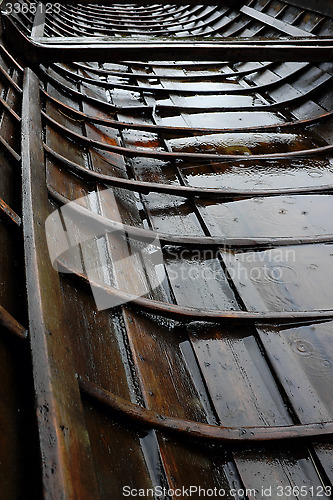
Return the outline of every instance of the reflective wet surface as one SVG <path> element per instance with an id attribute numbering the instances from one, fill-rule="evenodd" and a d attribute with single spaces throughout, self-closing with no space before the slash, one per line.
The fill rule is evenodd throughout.
<path id="1" fill-rule="evenodd" d="M 260 187 L 264 190 L 271 188 L 282 188 L 294 187 L 317 186 L 330 187 L 333 182 L 333 165 L 330 159 L 314 158 L 310 158 L 305 161 L 302 159 L 278 160 L 267 160 L 263 161 L 253 160 L 213 163 L 209 165 L 202 165 L 189 167 L 185 166 L 181 169 L 185 178 L 190 185 L 210 187 L 225 187 L 250 190 Z"/>
<path id="2" fill-rule="evenodd" d="M 332 322 L 316 318 L 301 322 L 288 315 L 288 323 L 274 320 L 265 325 L 266 312 L 320 311 L 333 308 L 332 211 L 333 164 L 329 147 L 332 141 L 331 63 L 153 61 L 149 61 L 120 61 L 116 63 L 63 63 L 40 69 L 40 82 L 51 98 L 42 93 L 43 139 L 50 151 L 45 157 L 50 208 L 59 214 L 60 232 L 53 238 L 61 259 L 72 269 L 59 275 L 62 313 L 71 330 L 67 340 L 72 352 L 75 371 L 106 390 L 159 415 L 162 422 L 172 418 L 235 428 L 285 426 L 332 421 Z M 83 396 L 83 414 L 102 498 L 120 498 L 122 487 L 128 480 L 132 486 L 190 486 L 256 489 L 255 494 L 238 493 L 237 499 L 265 498 L 261 488 L 284 486 L 307 487 L 304 498 L 318 500 L 309 489 L 332 483 L 332 450 L 331 439 L 241 446 L 200 443 L 187 438 L 136 425 Z M 245 11 L 232 6 L 118 6 L 81 5 L 80 21 L 73 29 L 73 36 L 91 36 L 91 32 L 120 39 L 134 33 L 133 40 L 143 41 L 159 32 L 160 19 L 166 19 L 172 40 L 205 34 L 209 37 L 287 37 L 290 30 L 303 30 L 304 36 L 327 35 L 333 31 L 332 20 L 278 0 L 243 2 Z M 75 6 L 66 6 L 62 16 L 46 17 L 46 36 L 66 36 L 64 18 L 79 15 Z M 159 183 L 175 187 L 214 188 L 219 193 L 181 192 L 170 194 L 156 192 Z M 156 260 L 156 243 L 133 238 L 133 228 L 161 234 L 160 260 Z M 73 229 L 62 211 L 62 205 L 76 200 L 79 226 Z M 227 317 L 230 310 L 238 320 L 243 312 L 258 312 L 262 321 L 235 321 Z M 209 310 L 221 315 L 215 322 L 205 321 Z M 115 186 L 115 179 L 131 181 L 130 188 Z M 223 245 L 223 238 L 237 238 L 233 247 Z M 260 248 L 255 239 L 263 237 L 272 240 Z M 108 301 L 100 305 L 97 290 L 102 290 Z M 138 180 L 150 183 L 145 190 L 136 189 Z M 315 236 L 327 236 L 328 243 L 316 243 Z M 280 247 L 278 238 L 290 238 L 290 244 Z M 315 243 L 299 244 L 301 238 L 313 237 Z M 171 307 L 177 310 L 177 320 L 167 312 Z M 225 158 L 195 157 L 199 155 L 223 155 Z M 71 241 L 65 238 L 70 229 L 74 231 Z M 296 500 L 300 495 L 295 490 L 290 497 Z M 200 321 L 193 320 L 200 311 Z"/>

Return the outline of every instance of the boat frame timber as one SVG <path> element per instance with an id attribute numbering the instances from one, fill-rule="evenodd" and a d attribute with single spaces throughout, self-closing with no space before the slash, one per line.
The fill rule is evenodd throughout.
<path id="1" fill-rule="evenodd" d="M 31 38 L 24 34 L 10 16 L 3 11 L 2 18 L 4 33 L 4 37 L 13 48 L 20 46 L 20 53 L 32 64 L 59 62 L 81 61 L 110 62 L 124 58 L 143 61 L 150 61 L 153 48 L 155 59 L 167 61 L 174 59 L 176 52 L 178 60 L 191 60 L 206 61 L 227 60 L 232 62 L 241 61 L 289 61 L 299 62 L 330 61 L 333 57 L 333 37 L 298 36 L 292 36 L 286 39 L 266 39 L 253 37 L 248 39 L 223 38 L 218 41 L 208 41 L 204 38 L 188 39 L 184 38 L 180 41 L 160 41 L 160 37 L 146 41 L 135 40 L 131 37 L 122 37 L 120 42 L 116 37 L 43 37 L 45 13 L 37 10 L 34 21 Z"/>
<path id="2" fill-rule="evenodd" d="M 79 498 L 82 493 L 88 498 L 99 497 L 88 435 L 85 428 L 81 397 L 83 391 L 96 401 L 138 422 L 145 428 L 160 429 L 183 433 L 189 437 L 244 443 L 248 441 L 272 441 L 284 439 L 304 439 L 333 434 L 333 422 L 325 422 L 290 426 L 235 428 L 216 426 L 162 416 L 150 410 L 128 402 L 83 379 L 77 378 L 70 349 L 67 344 L 62 308 L 59 278 L 48 259 L 45 236 L 42 230 L 45 214 L 49 212 L 47 185 L 43 168 L 47 151 L 42 141 L 42 117 L 40 113 L 40 98 L 39 79 L 32 69 L 26 68 L 23 91 L 22 140 L 23 197 L 23 227 L 25 244 L 29 315 L 30 319 L 29 338 L 32 349 L 41 448 L 43 461 L 43 474 L 44 494 L 51 498 Z M 333 38 L 304 38 L 295 37 L 285 40 L 227 40 L 218 43 L 204 42 L 165 42 L 156 44 L 154 40 L 144 44 L 133 41 L 119 42 L 109 39 L 84 38 L 81 43 L 73 39 L 48 39 L 41 36 L 42 29 L 34 30 L 32 39 L 24 35 L 8 16 L 4 15 L 5 37 L 14 46 L 20 42 L 20 51 L 30 63 L 79 60 L 106 61 L 118 60 L 124 56 L 140 60 L 149 59 L 153 45 L 156 58 L 167 60 L 174 59 L 174 50 L 180 60 L 215 60 L 221 58 L 236 61 L 302 61 L 312 61 L 331 60 L 333 53 Z M 319 313 L 285 313 L 286 319 L 292 322 L 299 316 L 301 321 L 331 317 L 330 310 Z M 0 321 L 6 321 L 7 328 L 20 337 L 27 337 L 27 332 L 0 309 Z M 78 440 L 71 432 L 61 432 L 65 420 L 83 439 Z M 176 311 L 176 315 L 193 317 L 192 312 L 184 308 Z M 164 305 L 157 312 L 175 313 L 173 308 Z M 258 315 L 249 313 L 245 319 L 254 321 L 258 320 Z M 236 319 L 242 317 L 241 313 L 230 313 Z M 259 315 L 259 319 L 267 321 L 269 315 Z M 284 319 L 277 312 L 272 319 Z M 76 276 L 82 280 L 86 278 L 77 272 Z M 35 26 L 40 23 L 40 17 L 36 17 Z M 197 239 L 188 243 L 199 244 Z M 215 314 L 220 321 L 221 315 Z"/>

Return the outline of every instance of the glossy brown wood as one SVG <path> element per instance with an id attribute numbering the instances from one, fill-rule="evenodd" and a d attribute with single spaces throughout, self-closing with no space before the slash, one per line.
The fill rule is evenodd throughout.
<path id="1" fill-rule="evenodd" d="M 28 333 L 26 329 L 20 324 L 1 306 L 0 307 L 0 321 L 1 325 L 2 325 L 13 334 L 19 338 L 24 339 L 26 339 Z"/>
<path id="2" fill-rule="evenodd" d="M 173 60 L 173 51 L 177 51 L 177 53 L 182 60 L 193 60 L 193 44 L 184 42 L 180 43 L 156 42 L 158 41 L 142 42 L 139 46 L 130 39 L 127 43 L 101 39 L 99 43 L 94 37 L 88 38 L 81 44 L 71 39 L 67 40 L 60 37 L 53 40 L 53 44 L 46 38 L 35 41 L 28 38 L 7 15 L 3 15 L 4 31 L 8 44 L 18 40 L 26 58 L 34 64 L 41 62 L 81 60 L 92 61 L 115 61 L 122 57 L 129 57 L 149 61 L 152 48 L 154 49 L 154 58 L 162 60 Z M 314 45 L 311 40 L 302 43 L 297 39 L 283 42 L 276 41 L 269 43 L 260 41 L 252 41 L 248 43 L 237 41 L 220 42 L 214 44 L 209 42 L 199 41 L 195 44 L 195 60 L 215 60 L 221 58 L 236 61 L 242 60 L 251 61 L 265 61 L 270 60 L 279 61 L 287 59 L 291 61 L 329 61 L 333 48 L 331 40 L 317 41 Z"/>
<path id="3" fill-rule="evenodd" d="M 332 485 L 332 407 L 330 338 L 332 314 L 331 243 L 332 171 L 331 93 L 332 63 L 307 62 L 316 56 L 309 49 L 305 64 L 293 60 L 308 47 L 318 55 L 318 42 L 329 58 L 333 20 L 318 13 L 318 2 L 305 2 L 302 8 L 277 0 L 254 0 L 234 5 L 81 5 L 65 4 L 60 13 L 20 14 L 5 19 L 8 38 L 21 56 L 18 64 L 5 47 L 0 49 L 1 129 L 4 175 L 0 181 L 1 245 L 0 322 L 5 323 L 0 350 L 8 380 L 0 385 L 8 437 L 1 430 L 0 453 L 4 457 L 12 439 L 16 444 L 1 472 L 9 498 L 19 497 L 28 472 L 20 472 L 17 486 L 13 480 L 15 465 L 24 455 L 18 432 L 24 419 L 16 419 L 16 402 L 22 395 L 15 380 L 14 350 L 30 343 L 34 384 L 27 382 L 27 427 L 33 422 L 32 399 L 36 398 L 39 432 L 31 440 L 41 451 L 42 462 L 31 461 L 36 498 L 43 486 L 45 498 L 122 498 L 125 484 L 133 488 L 222 486 L 231 500 L 230 487 L 256 488 L 258 499 L 262 487 Z M 69 201 L 78 200 L 77 224 L 71 226 L 72 247 L 51 267 L 44 226 L 47 216 Z M 141 253 L 113 229 L 123 229 L 140 239 L 158 235 L 162 240 L 162 264 L 146 267 Z M 20 238 L 20 221 L 25 242 L 28 315 L 20 309 L 25 285 L 21 266 L 18 303 L 13 280 L 15 244 Z M 210 43 L 229 50 L 232 62 L 214 61 L 194 61 L 190 46 L 204 57 Z M 246 63 L 246 57 L 269 57 L 275 44 L 281 60 L 282 47 L 290 47 L 282 62 Z M 174 38 L 169 46 L 189 47 L 177 53 L 178 61 L 155 61 L 169 45 L 166 35 Z M 142 33 L 149 47 L 163 34 L 146 64 L 136 36 Z M 89 221 L 104 228 L 98 236 L 82 223 L 89 213 Z M 96 52 L 106 41 L 114 43 L 111 49 Z M 237 244 L 239 249 L 218 248 L 225 242 Z M 307 38 L 284 41 L 282 37 L 297 34 Z M 15 339 L 26 334 L 23 324 L 29 327 L 29 341 Z M 23 86 L 21 69 L 34 62 L 34 71 L 26 68 Z M 102 292 L 103 304 L 95 301 L 95 290 Z M 23 166 L 23 191 L 17 179 Z M 57 246 L 64 234 L 53 234 Z M 308 489 L 306 499 L 317 499 Z M 44 56 L 36 43 L 45 44 Z M 204 52 L 196 44 L 204 41 Z M 19 205 L 22 190 L 23 214 Z M 289 44 L 297 42 L 295 53 Z"/>
<path id="4" fill-rule="evenodd" d="M 0 471 L 1 495 L 5 498 L 19 498 L 23 492 L 29 490 L 32 496 L 37 499 L 42 498 L 40 475 L 40 460 L 37 428 L 35 419 L 31 361 L 27 336 L 27 318 L 24 275 L 24 261 L 22 235 L 19 227 L 21 212 L 21 177 L 17 162 L 13 158 L 5 149 L 1 149 L 0 155 L 1 169 L 0 189 L 1 207 L 0 232 L 0 270 L 1 274 L 0 295 L 0 411 L 1 418 L 0 433 Z M 0 65 L 4 73 L 9 75 L 10 79 L 2 78 L 0 82 L 0 91 L 3 103 L 0 114 L 0 135 L 20 154 L 20 119 L 21 107 L 21 95 L 14 90 L 11 81 L 20 86 L 22 75 L 20 69 L 7 51 L 0 48 Z M 13 121 L 9 116 L 15 117 Z"/>
<path id="5" fill-rule="evenodd" d="M 318 192 L 330 192 L 333 188 L 333 186 L 327 185 L 292 188 L 257 190 L 253 189 L 245 191 L 219 188 L 221 189 L 184 186 L 176 186 L 171 184 L 167 184 L 134 180 L 107 175 L 93 171 L 67 159 L 63 156 L 58 154 L 49 146 L 45 145 L 45 151 L 54 159 L 58 161 L 69 170 L 79 174 L 88 180 L 96 179 L 106 185 L 121 188 L 140 193 L 147 194 L 151 192 L 162 193 L 183 197 L 187 197 L 194 196 L 198 198 L 220 199 L 237 198 L 252 198 L 256 196 L 264 197 L 285 194 L 312 194 Z"/>
<path id="6" fill-rule="evenodd" d="M 298 439 L 311 438 L 333 434 L 333 422 L 322 422 L 318 424 L 310 424 L 281 427 L 268 426 L 266 427 L 249 427 L 235 428 L 214 426 L 207 424 L 173 418 L 155 413 L 152 411 L 130 403 L 102 389 L 85 379 L 80 378 L 80 388 L 87 394 L 116 412 L 119 412 L 125 416 L 136 421 L 145 428 L 153 428 L 167 431 L 168 432 L 183 433 L 193 438 L 202 439 L 208 442 L 211 440 L 229 443 L 239 443 L 245 445 L 249 441 L 257 442 L 290 439 Z"/>

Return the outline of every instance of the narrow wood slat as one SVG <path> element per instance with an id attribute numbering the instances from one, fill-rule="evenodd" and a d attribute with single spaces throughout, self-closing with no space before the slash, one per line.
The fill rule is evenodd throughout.
<path id="1" fill-rule="evenodd" d="M 0 49 L 3 54 L 12 62 L 21 73 L 23 73 L 24 69 L 16 60 L 13 56 L 4 46 L 5 45 L 0 44 Z"/>
<path id="2" fill-rule="evenodd" d="M 51 266 L 47 249 L 44 225 L 50 210 L 45 185 L 45 177 L 39 95 L 39 80 L 30 69 L 25 69 L 22 126 L 23 209 L 23 214 L 29 318 L 29 326 L 38 414 L 40 445 L 43 458 L 43 482 L 46 495 L 56 498 L 77 498 L 81 497 L 98 498 L 96 481 L 82 409 L 81 400 L 73 364 L 72 355 L 66 337 L 66 325 L 64 321 L 58 276 Z"/>

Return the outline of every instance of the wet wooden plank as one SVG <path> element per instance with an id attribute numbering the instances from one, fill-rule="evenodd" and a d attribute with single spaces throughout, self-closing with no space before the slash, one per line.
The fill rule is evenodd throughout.
<path id="1" fill-rule="evenodd" d="M 258 236 L 263 235 L 272 237 L 286 235 L 297 237 L 306 234 L 333 234 L 333 226 L 330 218 L 332 199 L 330 195 L 292 196 L 281 196 L 273 198 L 262 198 L 258 197 L 248 200 L 225 203 L 203 203 L 198 207 L 203 218 L 209 226 L 214 235 L 239 236 Z"/>
<path id="2" fill-rule="evenodd" d="M 246 422 L 248 418 L 261 422 L 292 422 L 291 414 L 282 397 L 281 386 L 276 386 L 274 377 L 264 357 L 256 333 L 242 330 L 235 336 L 220 328 L 203 332 L 203 339 L 194 332 L 183 329 L 179 332 L 173 323 L 160 323 L 153 319 L 123 310 L 123 317 L 126 328 L 120 327 L 121 335 L 127 336 L 129 345 L 125 351 L 135 359 L 136 376 L 143 402 L 157 411 L 177 412 L 180 416 L 190 415 L 198 419 L 205 418 L 214 420 L 216 414 L 227 422 Z M 119 216 L 121 221 L 129 221 L 135 225 L 148 224 L 166 228 L 172 225 L 179 234 L 188 228 L 189 220 L 200 221 L 200 211 L 196 205 L 175 202 L 168 197 L 153 197 L 144 199 L 134 195 L 124 195 L 117 189 L 106 195 L 99 186 L 94 186 L 93 200 L 90 206 L 112 218 Z M 307 485 L 320 485 L 319 478 L 308 451 L 303 447 L 298 451 L 287 452 L 284 447 L 276 451 L 266 450 L 259 458 L 256 449 L 233 455 L 244 485 L 256 487 L 284 484 Z M 198 484 L 215 485 L 220 474 L 223 478 L 223 485 L 230 484 L 231 474 L 225 472 L 231 462 L 215 456 L 212 449 L 204 457 L 196 449 L 168 440 L 159 434 L 152 436 L 149 448 L 163 465 L 163 474 L 158 479 L 161 483 L 164 472 L 170 485 L 184 484 L 190 477 L 191 459 L 195 465 L 191 470 L 197 476 Z M 227 285 L 216 278 L 215 270 L 221 271 L 219 260 L 214 257 L 212 267 L 200 261 L 200 269 L 212 271 L 205 285 L 198 279 L 194 290 L 193 280 L 171 280 L 171 292 L 165 282 L 157 291 L 148 289 L 149 296 L 171 301 L 172 295 L 180 303 L 190 300 L 198 306 L 210 307 L 213 299 L 218 305 L 232 302 L 226 293 Z M 101 467 L 100 488 L 106 494 L 115 495 L 124 479 L 124 463 L 117 487 L 115 481 L 107 481 L 107 464 L 111 464 L 109 444 L 117 446 L 116 436 L 121 436 L 122 430 L 115 433 L 108 419 L 85 403 L 85 412 L 96 455 L 100 455 L 99 469 Z M 102 344 L 108 341 L 108 335 L 115 319 L 109 324 L 108 315 L 104 313 L 100 326 L 103 332 L 103 343 L 95 347 L 92 356 L 89 341 L 77 340 L 78 359 L 84 359 L 84 370 L 96 375 L 93 366 L 97 364 L 98 376 L 105 386 L 110 383 L 102 365 Z M 84 130 L 89 137 L 99 137 L 115 145 L 120 139 L 132 144 L 139 142 L 141 147 L 165 147 L 153 134 L 141 135 L 132 133 L 120 134 L 102 127 L 86 126 Z M 92 244 L 83 251 L 92 266 L 108 262 L 107 254 L 112 250 L 113 258 L 126 259 L 132 255 L 114 235 L 104 240 L 102 246 Z M 156 179 L 163 179 L 163 168 L 174 182 L 183 181 L 175 168 L 165 163 L 132 161 L 128 173 L 150 177 L 152 171 Z M 258 163 L 250 172 L 251 182 L 288 182 L 280 177 L 284 162 Z M 59 188 L 73 197 L 88 194 L 91 187 L 80 181 L 73 182 L 70 174 L 57 174 L 53 163 L 48 170 Z M 325 161 L 321 163 L 315 160 L 304 166 L 294 163 L 287 168 L 287 173 L 297 170 L 296 178 L 292 182 L 308 182 L 309 173 L 330 177 L 330 163 Z M 120 159 L 103 153 L 103 158 L 91 150 L 89 154 L 89 168 L 102 171 L 119 169 L 120 175 L 127 176 Z M 141 272 L 140 260 L 136 258 L 127 267 L 117 262 L 117 283 L 128 289 L 132 288 Z M 201 213 L 204 224 L 192 227 L 194 232 L 215 232 L 223 227 L 218 223 L 209 227 L 214 218 Z M 211 175 L 208 184 L 217 173 L 229 175 L 228 165 L 211 166 L 201 170 L 202 177 Z M 195 267 L 187 258 L 169 265 L 169 275 L 173 269 L 177 274 L 184 264 L 187 274 Z M 66 153 L 70 154 L 70 141 L 64 142 L 59 134 L 53 144 L 61 143 Z M 85 331 L 96 325 L 93 314 L 89 308 L 89 319 L 84 326 Z M 74 130 L 80 130 L 82 123 L 69 124 L 68 117 L 61 117 L 62 122 Z M 271 202 L 277 222 L 282 214 L 277 207 L 280 200 Z M 131 102 L 136 94 L 119 93 L 120 99 Z M 78 148 L 74 154 L 85 163 L 88 155 Z M 235 170 L 234 181 L 238 182 L 245 165 L 241 165 Z M 145 470 L 141 456 L 138 452 L 142 480 L 145 485 Z M 180 396 L 185 394 L 192 403 L 184 409 Z M 315 208 L 313 228 L 321 228 Z M 221 379 L 225 385 L 225 397 L 220 399 Z M 241 230 L 250 231 L 245 222 L 246 205 Z M 170 380 L 174 370 L 181 374 L 178 380 Z M 112 279 L 96 270 L 96 278 Z M 107 437 L 102 444 L 98 437 L 103 431 Z M 134 436 L 123 437 L 128 447 Z M 163 398 L 161 387 L 169 393 L 171 397 Z M 215 410 L 210 407 L 209 393 L 212 397 Z M 190 171 L 188 178 L 192 176 L 193 166 L 185 165 Z M 290 85 L 288 91 L 301 95 Z M 112 382 L 125 380 L 124 374 Z M 237 387 L 237 400 L 233 391 L 230 387 Z M 144 451 L 145 462 L 152 465 Z M 321 451 L 329 457 L 329 448 Z M 297 212 L 299 222 L 304 214 Z M 86 90 L 96 94 L 97 88 Z M 132 279 L 126 279 L 130 269 Z M 89 304 L 87 299 L 81 299 L 83 304 Z M 197 147 L 204 147 L 199 139 Z M 272 170 L 277 175 L 272 181 Z M 216 213 L 222 209 L 220 204 L 216 209 Z M 154 281 L 153 270 L 149 279 Z M 208 386 L 209 394 L 205 390 L 204 383 Z M 195 362 L 195 355 L 199 361 L 199 367 Z M 82 315 L 87 307 L 82 305 Z M 84 349 L 79 345 L 80 341 L 84 343 Z M 233 206 L 241 206 L 236 201 Z M 111 348 L 107 356 L 111 358 Z M 320 199 L 325 203 L 327 197 Z M 57 111 L 54 116 L 60 117 Z"/>
<path id="3" fill-rule="evenodd" d="M 100 490 L 107 499 L 112 494 L 120 497 L 124 486 L 149 488 L 163 483 L 163 472 L 157 473 L 159 459 L 154 461 L 151 456 L 158 455 L 158 448 L 153 438 L 151 444 L 147 445 L 138 436 L 136 432 L 114 422 L 96 410 L 89 409 L 89 404 L 86 408 L 86 414 L 95 460 L 98 464 Z M 80 373 L 87 375 L 103 386 L 131 400 L 141 397 L 136 386 L 137 382 L 133 379 L 130 356 L 126 351 L 126 329 L 124 323 L 126 312 L 111 316 L 107 310 L 96 315 L 94 310 L 96 306 L 91 297 L 89 304 L 86 298 L 81 313 L 77 314 L 77 322 L 81 316 L 85 318 L 86 324 L 84 328 L 78 327 L 77 331 L 92 331 L 92 338 L 79 336 L 74 339 L 75 351 L 82 353 L 76 357 Z M 133 270 L 133 279 L 127 279 L 128 271 L 133 265 L 140 266 L 138 255 L 129 253 L 126 243 L 115 234 L 103 238 L 99 245 L 85 244 L 82 250 L 86 268 L 91 269 L 90 276 L 107 279 L 105 274 L 99 272 L 99 267 L 105 265 L 113 266 L 114 279 L 118 286 L 128 288 L 133 292 L 138 285 L 139 275 Z M 93 211 L 98 210 L 115 219 L 122 217 L 138 223 L 135 206 L 129 197 L 122 198 L 122 193 L 97 189 L 95 195 L 85 202 Z M 103 167 L 104 159 L 92 151 L 90 155 L 91 167 L 97 170 Z M 94 338 L 96 329 L 104 333 L 104 337 L 97 345 Z M 106 253 L 112 253 L 113 262 L 104 261 L 103 247 Z M 69 299 L 75 290 L 67 285 Z M 86 126 L 88 136 L 97 132 Z M 73 198 L 84 193 L 78 190 L 72 194 Z M 132 463 L 133 469 L 132 475 L 129 470 Z M 109 472 L 117 470 L 117 474 Z M 129 465 L 128 457 L 132 458 Z M 133 256 L 133 263 L 129 260 Z"/>
<path id="4" fill-rule="evenodd" d="M 26 265 L 28 280 L 27 286 L 31 345 L 33 362 L 33 370 L 37 403 L 40 445 L 43 458 L 43 486 L 48 495 L 59 497 L 64 495 L 70 498 L 84 494 L 97 496 L 96 483 L 91 456 L 89 440 L 86 434 L 80 395 L 75 375 L 71 351 L 66 338 L 66 325 L 63 314 L 59 283 L 56 271 L 52 269 L 45 240 L 44 223 L 50 209 L 48 202 L 45 181 L 44 158 L 41 140 L 41 122 L 39 100 L 39 81 L 29 68 L 25 73 L 25 90 L 23 98 L 22 140 L 23 162 L 23 187 L 24 197 L 23 204 Z"/>
<path id="5" fill-rule="evenodd" d="M 332 272 L 332 244 L 322 245 L 306 245 L 299 247 L 287 247 L 283 249 L 275 249 L 258 252 L 248 252 L 242 254 L 223 253 L 223 257 L 236 287 L 240 292 L 247 309 L 252 310 L 291 310 L 328 308 L 332 307 L 332 282 L 330 277 Z"/>
<path id="6" fill-rule="evenodd" d="M 185 411 L 194 418 L 204 418 L 204 412 L 194 383 L 188 377 L 188 370 L 184 361 L 180 347 L 181 342 L 180 333 L 176 333 L 172 324 L 165 326 L 124 309 L 122 313 L 126 328 L 128 340 L 143 400 L 146 406 L 167 414 L 181 414 Z M 191 446 L 174 445 L 160 435 L 151 441 L 151 448 L 155 447 L 160 455 L 169 486 L 183 485 L 190 486 L 195 476 L 195 484 L 209 485 L 217 482 L 215 468 L 221 469 L 222 476 L 221 464 L 213 467 L 211 453 L 199 453 Z M 122 273 L 116 273 L 117 284 L 121 289 L 129 287 L 132 292 L 141 293 L 137 288 L 137 284 L 142 265 L 139 260 L 128 261 Z M 113 248 L 112 255 L 113 259 L 128 258 L 126 250 L 115 237 L 109 236 L 109 244 Z M 169 300 L 168 294 L 160 285 L 153 290 L 154 276 L 150 276 L 149 294 L 162 300 Z M 104 196 L 103 211 L 115 217 L 111 203 L 112 199 L 109 195 L 109 201 Z M 188 394 L 188 402 L 186 411 L 182 404 L 185 393 Z M 171 379 L 171 374 L 176 372 L 180 375 L 175 380 Z M 131 281 L 136 276 L 136 284 L 131 286 Z M 190 468 L 195 474 L 190 476 L 188 472 Z"/>
<path id="7" fill-rule="evenodd" d="M 305 306 L 309 309 L 325 306 L 331 300 L 330 281 L 327 276 L 330 270 L 331 244 L 316 248 L 302 247 L 297 252 L 295 248 L 289 248 L 289 253 L 282 252 L 277 261 L 268 263 L 271 258 L 276 259 L 278 254 L 274 250 L 261 253 L 262 262 L 258 262 L 259 254 L 247 256 L 253 263 L 235 268 L 232 263 L 233 257 L 227 256 L 226 261 L 236 286 L 241 288 L 242 297 L 247 307 L 264 310 L 265 308 L 294 309 Z M 327 333 L 330 329 L 329 324 L 305 326 L 298 328 L 283 329 L 278 326 L 272 329 L 258 328 L 259 336 L 284 390 L 298 418 L 303 422 L 324 421 L 331 418 L 329 411 L 330 407 L 330 372 L 331 360 L 330 352 L 327 348 Z M 315 454 L 319 459 L 328 477 L 332 478 L 332 449 L 329 439 L 326 445 L 314 444 Z M 316 370 L 326 378 L 324 383 L 320 376 L 316 377 Z M 325 283 L 327 290 L 322 290 Z M 248 294 L 251 287 L 253 293 Z M 274 293 L 274 300 L 270 297 Z"/>
<path id="8" fill-rule="evenodd" d="M 195 353 L 212 401 L 222 425 L 251 425 L 255 422 L 259 425 L 271 425 L 275 422 L 282 425 L 293 422 L 269 367 L 263 357 L 255 337 L 255 333 L 239 331 L 239 338 L 233 331 L 230 337 L 227 330 L 217 327 L 211 329 L 202 325 L 189 331 Z M 234 452 L 233 456 L 241 478 L 246 487 L 256 489 L 256 496 L 262 499 L 261 487 L 271 487 L 275 491 L 279 485 L 320 485 L 320 481 L 315 468 L 311 463 L 311 459 L 306 449 L 300 449 L 298 454 L 291 450 L 289 445 L 287 449 L 278 447 L 275 451 L 267 449 L 260 453 L 260 459 L 256 450 L 250 450 L 242 452 Z M 200 295 L 200 301 L 203 306 L 210 304 L 210 297 Z M 194 287 L 193 282 L 189 283 L 192 298 L 195 291 L 201 287 L 198 282 Z M 177 300 L 184 300 L 183 295 L 177 294 L 178 288 L 173 289 Z M 308 493 L 308 498 L 316 497 Z"/>
<path id="9" fill-rule="evenodd" d="M 143 392 L 143 398 L 146 406 L 166 415 L 172 415 L 184 418 L 190 418 L 201 421 L 214 421 L 199 373 L 196 370 L 193 355 L 185 335 L 171 324 L 164 327 L 148 318 L 144 318 L 132 313 L 127 313 L 126 318 L 128 333 L 139 381 Z M 226 471 L 226 463 L 224 458 L 215 455 L 213 451 L 207 448 L 199 450 L 197 446 L 168 439 L 157 433 L 157 440 L 169 487 L 183 487 L 187 488 L 192 485 L 205 487 L 220 484 L 227 489 L 230 478 Z M 187 405 L 182 404 L 186 397 Z M 174 372 L 179 375 L 174 378 Z"/>
<path id="10" fill-rule="evenodd" d="M 3 317 L 2 323 L 0 327 L 1 336 L 0 343 L 0 369 L 1 373 L 0 394 L 0 413 L 1 417 L 0 432 L 0 480 L 2 487 L 2 495 L 7 498 L 18 498 L 27 488 L 35 498 L 41 498 L 42 494 L 39 466 L 40 461 L 36 421 L 34 417 L 34 398 L 29 347 L 27 342 L 22 341 L 22 337 L 15 338 L 10 336 Z M 22 324 L 27 325 L 27 314 L 25 301 L 24 266 L 23 243 L 20 233 L 14 225 L 8 225 L 2 216 L 0 223 L 0 272 L 1 276 L 0 291 L 0 303 L 2 310 L 2 314 L 10 311 Z M 1 202 L 6 210 L 12 211 L 11 206 L 20 212 L 20 201 L 21 185 L 19 172 L 16 164 L 0 152 L 1 175 L 0 180 L 0 196 L 5 202 Z M 10 109 L 18 110 L 21 106 L 21 99 L 4 83 L 1 87 L 1 94 Z M 10 63 L 1 57 L 0 65 L 5 71 L 9 71 L 16 81 L 18 76 L 11 71 Z M 8 121 L 3 115 L 0 124 L 2 134 L 8 136 Z M 11 131 L 16 137 L 20 137 L 20 125 L 17 121 Z"/>
<path id="11" fill-rule="evenodd" d="M 178 346 L 181 341 L 168 332 L 172 325 L 163 329 L 168 337 L 168 342 L 161 344 L 162 326 L 148 319 L 124 309 L 122 314 L 126 327 L 128 339 L 142 395 L 143 401 L 150 407 L 169 412 L 183 412 L 182 401 L 184 394 L 184 390 L 188 391 L 191 409 L 186 410 L 188 415 L 204 416 L 202 403 L 196 402 L 198 395 L 195 385 L 187 379 L 188 371 L 184 362 L 181 350 Z M 211 453 L 204 453 L 204 458 L 190 445 L 171 444 L 160 435 L 151 440 L 150 448 L 161 454 L 164 469 L 169 486 L 190 485 L 189 468 L 195 470 L 196 484 L 201 485 L 217 484 L 217 472 L 210 472 L 211 468 L 220 470 L 219 474 L 223 476 L 223 467 L 220 460 L 211 457 Z M 140 293 L 138 286 L 142 265 L 138 259 L 128 261 L 130 255 L 125 245 L 114 235 L 109 235 L 108 244 L 112 251 L 115 273 L 115 279 L 118 287 Z M 132 218 L 131 222 L 137 225 L 142 223 L 137 211 L 122 201 L 122 195 L 118 190 L 100 191 L 99 196 L 101 211 L 114 219 L 125 221 L 128 217 L 128 208 Z M 169 300 L 168 293 L 159 287 L 152 291 L 151 287 L 155 276 L 150 276 L 151 281 L 148 290 L 151 296 L 156 296 L 163 300 Z M 177 384 L 179 388 L 174 387 L 175 382 L 168 381 L 173 368 L 184 375 Z M 164 394 L 161 400 L 161 383 L 168 384 L 169 389 L 168 404 Z M 93 167 L 99 169 L 98 157 L 93 156 Z M 152 369 L 156 371 L 156 359 L 159 359 L 159 369 L 153 376 Z M 122 259 L 126 264 L 126 269 L 119 267 Z M 175 404 L 176 393 L 180 401 Z"/>
<path id="12" fill-rule="evenodd" d="M 331 162 L 327 159 L 312 158 L 306 163 L 302 160 L 293 159 L 290 161 L 276 160 L 256 161 L 244 159 L 241 163 L 230 162 L 212 162 L 206 166 L 202 165 L 198 166 L 186 162 L 180 166 L 181 171 L 188 184 L 192 186 L 220 187 L 247 189 L 257 189 L 260 187 L 265 189 L 276 188 L 301 187 L 322 185 L 324 189 L 332 183 L 332 167 Z"/>
<path id="13" fill-rule="evenodd" d="M 76 286 L 67 276 L 61 280 L 63 299 L 66 306 L 66 316 L 71 319 L 74 335 L 70 335 L 74 355 L 73 359 L 78 373 L 87 377 L 101 386 L 130 400 L 136 401 L 137 390 L 132 379 L 131 370 L 123 338 L 126 333 L 121 315 L 118 310 L 96 312 L 96 305 L 90 289 L 83 290 Z M 141 445 L 141 434 L 134 429 L 125 422 L 121 422 L 111 414 L 105 415 L 105 411 L 98 408 L 90 401 L 83 401 L 86 424 L 97 474 L 98 485 L 100 498 L 108 499 L 112 494 L 115 498 L 122 496 L 122 488 L 127 485 L 133 488 L 151 488 L 154 484 L 149 471 L 149 462 Z M 93 255 L 90 249 L 90 258 L 92 261 Z"/>
<path id="14" fill-rule="evenodd" d="M 278 326 L 269 328 L 264 326 L 258 328 L 259 335 L 268 357 L 290 402 L 301 423 L 328 421 L 332 419 L 332 377 L 333 355 L 330 338 L 331 336 L 332 322 L 296 327 L 283 328 Z M 331 439 L 326 439 L 324 443 L 315 441 L 313 445 L 315 453 L 328 477 L 332 482 L 333 445 Z"/>

